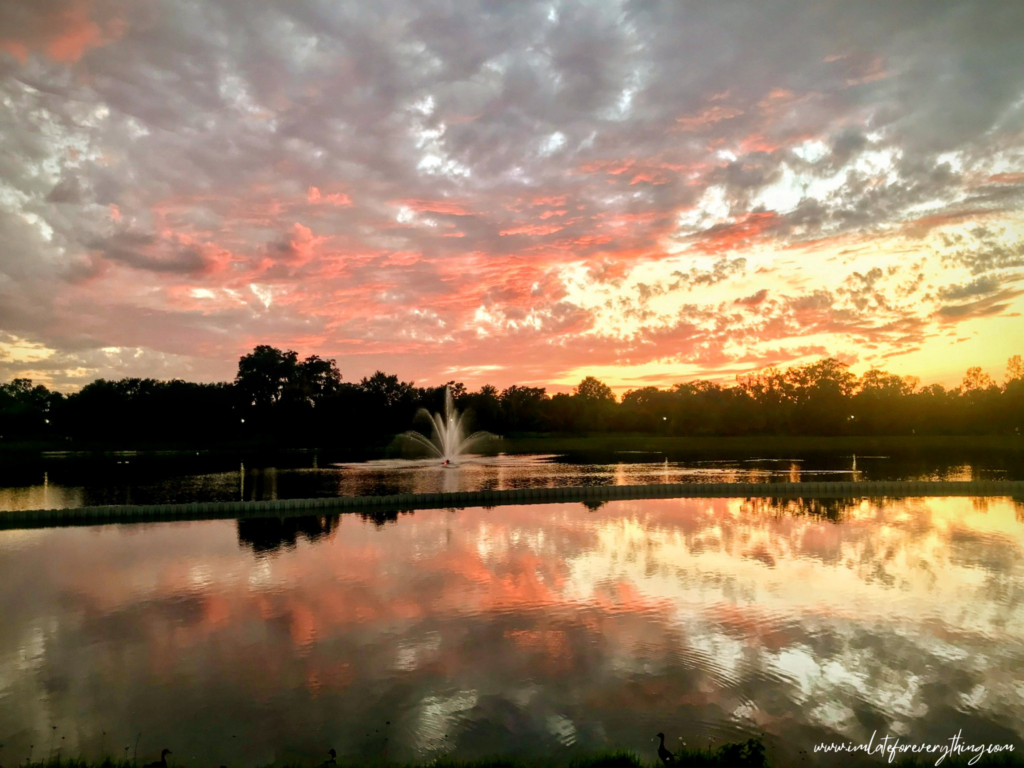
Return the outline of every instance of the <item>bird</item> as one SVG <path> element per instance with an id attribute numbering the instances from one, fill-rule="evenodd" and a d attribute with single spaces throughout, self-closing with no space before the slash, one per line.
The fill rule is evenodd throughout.
<path id="1" fill-rule="evenodd" d="M 658 756 L 665 765 L 668 765 L 675 762 L 675 755 L 665 747 L 664 741 L 665 737 L 664 733 L 659 733 L 655 735 L 660 739 L 658 750 Z"/>
<path id="2" fill-rule="evenodd" d="M 145 768 L 167 768 L 167 764 L 166 757 L 168 754 L 172 754 L 171 750 L 164 748 L 161 752 L 161 759 L 145 766 Z"/>
<path id="3" fill-rule="evenodd" d="M 330 759 L 325 761 L 324 764 L 325 766 L 330 765 L 336 765 L 336 750 L 332 747 L 328 752 Z"/>

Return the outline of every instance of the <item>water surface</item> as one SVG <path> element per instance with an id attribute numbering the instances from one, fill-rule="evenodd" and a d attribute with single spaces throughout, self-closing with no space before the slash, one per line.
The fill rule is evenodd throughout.
<path id="1" fill-rule="evenodd" d="M 138 737 L 140 761 L 169 746 L 177 765 L 257 764 L 294 759 L 320 761 L 329 746 L 345 756 L 425 760 L 439 755 L 560 754 L 628 747 L 653 760 L 656 731 L 701 746 L 763 733 L 778 756 L 827 740 L 866 740 L 875 729 L 918 743 L 942 743 L 960 729 L 973 742 L 1021 743 L 1024 717 L 1024 505 L 1007 498 L 914 498 L 895 501 L 680 499 L 418 511 L 376 521 L 356 515 L 0 531 L 0 742 L 10 765 L 61 748 L 64 756 L 119 752 Z"/>
<path id="2" fill-rule="evenodd" d="M 1019 454 L 977 453 L 966 455 L 858 455 L 838 453 L 815 453 L 792 456 L 747 455 L 719 457 L 671 456 L 657 452 L 624 451 L 603 455 L 505 455 L 467 460 L 457 468 L 443 468 L 439 461 L 372 461 L 347 464 L 313 452 L 238 458 L 222 455 L 167 455 L 126 452 L 87 456 L 50 456 L 34 461 L 0 466 L 0 510 L 75 507 L 89 505 L 183 503 L 191 502 L 335 497 L 341 495 L 423 493 L 564 486 L 694 482 L 793 482 L 816 481 L 1024 479 L 1024 462 Z"/>

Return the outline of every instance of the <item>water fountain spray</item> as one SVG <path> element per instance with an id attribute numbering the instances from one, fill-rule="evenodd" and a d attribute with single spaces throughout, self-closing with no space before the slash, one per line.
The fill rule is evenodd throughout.
<path id="1" fill-rule="evenodd" d="M 425 414 L 431 423 L 432 429 L 430 439 L 417 431 L 406 431 L 403 436 L 430 450 L 432 454 L 443 460 L 445 464 L 451 464 L 459 457 L 466 454 L 472 445 L 494 437 L 490 432 L 478 431 L 467 436 L 463 433 L 465 416 L 456 410 L 450 388 L 445 386 L 444 414 L 432 414 L 421 408 L 419 414 Z"/>

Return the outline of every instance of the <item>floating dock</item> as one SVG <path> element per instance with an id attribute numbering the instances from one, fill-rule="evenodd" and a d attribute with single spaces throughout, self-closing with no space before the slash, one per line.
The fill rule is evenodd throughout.
<path id="1" fill-rule="evenodd" d="M 1024 481 L 981 480 L 957 482 L 899 481 L 770 483 L 698 483 L 545 487 L 380 496 L 343 496 L 327 498 L 142 505 L 118 505 L 0 512 L 0 529 L 11 529 L 172 521 L 332 515 L 352 512 L 374 515 L 423 509 L 451 509 L 512 505 L 678 498 L 761 498 L 844 499 L 969 496 L 1010 497 L 1024 501 Z"/>

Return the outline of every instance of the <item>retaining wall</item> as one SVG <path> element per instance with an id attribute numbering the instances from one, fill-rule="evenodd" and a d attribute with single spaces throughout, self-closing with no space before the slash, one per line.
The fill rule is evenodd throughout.
<path id="1" fill-rule="evenodd" d="M 868 481 L 850 482 L 661 484 L 606 486 L 581 486 L 474 491 L 363 497 L 343 496 L 330 498 L 147 505 L 126 505 L 0 512 L 0 529 L 204 519 L 273 517 L 336 514 L 348 512 L 376 513 L 437 508 L 457 508 L 561 502 L 593 502 L 627 499 L 710 497 L 859 498 L 939 496 L 1011 496 L 1024 500 L 1024 481 L 927 482 L 923 481 Z"/>

